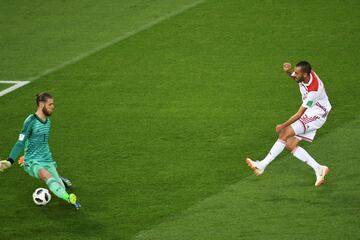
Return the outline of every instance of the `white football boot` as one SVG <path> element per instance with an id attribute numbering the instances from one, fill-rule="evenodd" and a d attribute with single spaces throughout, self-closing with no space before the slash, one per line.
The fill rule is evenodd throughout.
<path id="1" fill-rule="evenodd" d="M 249 158 L 247 158 L 246 161 L 247 165 L 252 169 L 257 176 L 260 176 L 264 171 L 264 170 L 260 165 L 260 161 L 253 161 Z"/>
<path id="2" fill-rule="evenodd" d="M 318 187 L 322 184 L 323 184 L 325 180 L 325 176 L 329 173 L 330 169 L 326 166 L 320 166 L 320 168 L 315 171 L 316 177 L 316 179 L 315 186 Z"/>

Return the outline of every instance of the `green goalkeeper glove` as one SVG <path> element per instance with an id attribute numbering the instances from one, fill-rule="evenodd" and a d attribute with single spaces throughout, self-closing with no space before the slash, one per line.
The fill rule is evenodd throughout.
<path id="1" fill-rule="evenodd" d="M 2 172 L 6 169 L 10 167 L 12 166 L 10 165 L 12 165 L 10 161 L 6 160 L 1 160 L 0 163 L 0 172 Z"/>

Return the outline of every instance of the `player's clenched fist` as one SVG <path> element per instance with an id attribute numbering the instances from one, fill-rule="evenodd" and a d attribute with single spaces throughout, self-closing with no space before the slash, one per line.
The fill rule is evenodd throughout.
<path id="1" fill-rule="evenodd" d="M 292 68 L 291 63 L 284 63 L 283 66 L 283 70 L 286 72 L 290 72 Z"/>

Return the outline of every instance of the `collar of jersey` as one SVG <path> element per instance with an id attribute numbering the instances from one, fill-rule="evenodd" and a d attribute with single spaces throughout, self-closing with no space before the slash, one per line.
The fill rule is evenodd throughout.
<path id="1" fill-rule="evenodd" d="M 34 115 L 42 124 L 46 124 L 48 120 L 48 119 L 47 117 L 45 121 L 44 121 L 41 119 L 35 114 Z"/>
<path id="2" fill-rule="evenodd" d="M 303 82 L 304 86 L 308 87 L 312 82 L 313 81 L 312 74 L 310 74 L 310 79 L 308 83 L 304 83 Z"/>

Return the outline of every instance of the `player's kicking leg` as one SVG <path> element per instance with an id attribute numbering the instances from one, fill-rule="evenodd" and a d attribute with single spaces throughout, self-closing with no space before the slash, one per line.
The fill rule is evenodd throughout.
<path id="1" fill-rule="evenodd" d="M 73 205 L 76 210 L 80 210 L 81 205 L 76 196 L 73 192 L 69 194 L 66 190 L 64 185 L 59 178 L 54 177 L 48 170 L 44 168 L 40 168 L 38 171 L 38 175 L 40 179 L 44 180 L 45 182 L 48 186 L 51 192 L 52 192 L 58 197 L 66 201 L 72 205 Z"/>
<path id="2" fill-rule="evenodd" d="M 316 175 L 316 179 L 315 186 L 320 186 L 324 182 L 326 174 L 329 172 L 329 168 L 325 166 L 319 164 L 302 148 L 298 144 L 299 140 L 295 136 L 295 132 L 292 126 L 289 126 L 282 130 L 279 135 L 279 138 L 273 146 L 270 151 L 268 155 L 261 161 L 253 161 L 247 157 L 246 162 L 249 166 L 254 172 L 257 176 L 261 175 L 269 164 L 283 151 L 285 147 L 290 151 L 291 151 L 294 156 L 308 165 L 314 169 Z"/>
<path id="3" fill-rule="evenodd" d="M 283 151 L 286 145 L 286 141 L 287 139 L 295 134 L 293 130 L 290 126 L 288 126 L 279 133 L 279 138 L 272 147 L 267 155 L 263 160 L 259 161 L 254 161 L 249 158 L 246 159 L 246 162 L 249 166 L 254 172 L 257 176 L 261 175 L 265 170 L 268 165 Z"/>

